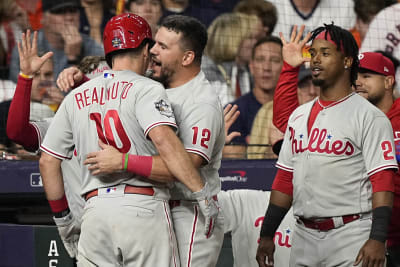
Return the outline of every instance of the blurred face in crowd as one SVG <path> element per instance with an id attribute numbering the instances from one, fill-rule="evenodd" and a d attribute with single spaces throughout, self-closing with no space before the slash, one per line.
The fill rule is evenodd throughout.
<path id="1" fill-rule="evenodd" d="M 165 87 L 169 87 L 170 82 L 174 80 L 174 75 L 176 75 L 176 70 L 181 67 L 182 61 L 184 57 L 186 52 L 181 48 L 180 42 L 181 34 L 163 27 L 161 27 L 157 32 L 155 36 L 155 43 L 150 52 L 152 55 L 152 61 L 151 68 L 154 72 L 152 78 L 153 78 L 164 84 Z"/>
<path id="2" fill-rule="evenodd" d="M 53 75 L 53 61 L 49 60 L 47 60 L 38 72 L 34 75 L 32 83 L 31 99 L 34 101 L 40 102 L 42 101 L 45 94 L 46 94 L 47 88 L 52 86 L 54 80 Z"/>
<path id="3" fill-rule="evenodd" d="M 276 43 L 272 42 L 266 42 L 256 47 L 254 52 L 254 56 L 250 62 L 249 67 L 254 80 L 254 86 L 264 91 L 270 91 L 275 89 L 282 67 L 283 62 L 282 55 L 282 50 L 280 45 Z"/>
<path id="4" fill-rule="evenodd" d="M 43 23 L 46 28 L 49 32 L 53 32 L 57 33 L 61 31 L 65 31 L 68 28 L 73 27 L 79 29 L 79 9 L 74 7 L 67 7 L 69 8 L 65 8 L 58 10 L 45 12 L 43 16 Z"/>
<path id="5" fill-rule="evenodd" d="M 265 36 L 266 32 L 264 31 L 263 26 L 261 20 L 258 19 L 258 21 L 256 25 L 250 35 L 242 41 L 239 48 L 238 55 L 239 62 L 243 63 L 248 64 L 251 59 L 251 55 L 253 46 L 254 46 L 258 39 L 259 39 Z"/>
<path id="6" fill-rule="evenodd" d="M 310 76 L 301 80 L 298 84 L 298 91 L 297 89 L 299 105 L 300 104 L 301 105 L 310 101 L 319 96 L 319 87 L 314 85 L 312 82 L 311 76 Z"/>
<path id="7" fill-rule="evenodd" d="M 152 28 L 153 29 L 158 23 L 162 15 L 162 11 L 161 0 L 136 0 L 131 2 L 129 7 L 129 11 L 142 17 L 147 21 Z"/>
<path id="8" fill-rule="evenodd" d="M 361 70 L 358 74 L 358 77 L 356 81 L 356 92 L 365 98 L 370 102 L 375 105 L 379 103 L 383 99 L 386 90 L 385 85 L 386 76 L 368 71 Z"/>
<path id="9" fill-rule="evenodd" d="M 22 30 L 24 31 L 29 28 L 29 24 L 27 12 L 21 7 L 17 4 L 15 3 L 13 6 L 12 10 L 14 22 L 15 21 L 21 29 Z"/>
<path id="10" fill-rule="evenodd" d="M 314 84 L 323 88 L 327 88 L 331 86 L 344 75 L 345 70 L 344 67 L 344 57 L 342 53 L 338 51 L 335 45 L 330 42 L 323 39 L 317 39 L 313 41 L 311 48 L 310 47 L 309 52 L 311 57 L 310 66 L 312 73 L 312 79 Z"/>

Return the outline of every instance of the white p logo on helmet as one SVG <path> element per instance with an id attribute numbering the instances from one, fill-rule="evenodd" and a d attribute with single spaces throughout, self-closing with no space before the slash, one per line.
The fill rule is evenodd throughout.
<path id="1" fill-rule="evenodd" d="M 361 60 L 364 58 L 364 54 L 360 53 L 358 56 L 358 59 Z"/>

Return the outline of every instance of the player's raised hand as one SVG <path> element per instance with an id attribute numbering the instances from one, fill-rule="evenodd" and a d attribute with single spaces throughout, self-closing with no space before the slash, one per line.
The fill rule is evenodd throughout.
<path id="1" fill-rule="evenodd" d="M 366 242 L 360 250 L 355 261 L 354 266 L 358 266 L 362 261 L 362 267 L 382 267 L 384 266 L 385 258 L 385 245 L 383 242 L 371 239 L 370 239 L 366 241 Z"/>
<path id="2" fill-rule="evenodd" d="M 275 245 L 273 239 L 274 238 L 266 237 L 261 237 L 260 240 L 257 250 L 256 257 L 259 267 L 267 267 L 274 266 L 274 257 Z M 267 259 L 269 261 L 266 263 Z"/>
<path id="3" fill-rule="evenodd" d="M 224 109 L 225 132 L 225 144 L 229 144 L 232 140 L 234 138 L 241 135 L 240 132 L 230 132 L 232 133 L 228 134 L 230 128 L 235 121 L 236 121 L 240 114 L 240 111 L 237 110 L 239 106 L 235 105 L 228 104 Z"/>
<path id="4" fill-rule="evenodd" d="M 122 160 L 123 154 L 114 147 L 106 144 L 99 140 L 99 145 L 102 150 L 96 152 L 92 152 L 88 154 L 86 160 L 84 161 L 84 165 L 89 165 L 87 170 L 90 170 L 92 175 L 98 175 L 109 174 L 114 173 L 123 169 L 122 166 Z"/>
<path id="5" fill-rule="evenodd" d="M 58 76 L 56 82 L 58 87 L 61 91 L 66 92 L 70 91 L 74 86 L 76 84 L 82 81 L 83 77 L 83 72 L 76 67 L 72 66 L 63 70 Z"/>
<path id="6" fill-rule="evenodd" d="M 290 39 L 289 41 L 286 41 L 281 31 L 279 34 L 283 45 L 282 50 L 283 60 L 287 63 L 294 67 L 299 66 L 305 62 L 310 60 L 309 58 L 303 57 L 303 48 L 311 37 L 311 32 L 307 33 L 307 34 L 303 40 L 301 40 L 304 30 L 305 26 L 303 25 L 301 26 L 299 31 L 297 33 L 297 24 L 293 28 Z"/>
<path id="7" fill-rule="evenodd" d="M 27 29 L 26 33 L 22 33 L 22 39 L 20 43 L 19 41 L 17 46 L 19 54 L 20 68 L 21 72 L 26 75 L 33 75 L 40 70 L 42 66 L 53 54 L 53 52 L 48 52 L 41 57 L 38 56 L 37 45 L 37 32 L 35 31 L 33 35 L 33 41 L 31 41 L 31 31 Z"/>

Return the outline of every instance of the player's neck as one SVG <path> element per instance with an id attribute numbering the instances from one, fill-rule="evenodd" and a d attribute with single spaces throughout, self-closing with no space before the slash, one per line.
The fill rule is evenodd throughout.
<path id="1" fill-rule="evenodd" d="M 114 61 L 113 64 L 112 70 L 117 71 L 129 70 L 141 75 L 143 74 L 144 70 L 142 62 L 138 59 L 130 59 L 126 57 L 122 58 L 120 58 Z"/>
<path id="2" fill-rule="evenodd" d="M 175 88 L 183 85 L 195 78 L 199 73 L 200 71 L 200 67 L 193 67 L 195 66 L 186 69 L 182 69 L 181 71 L 175 73 L 174 76 L 174 77 L 170 82 L 168 86 L 168 88 Z"/>
<path id="3" fill-rule="evenodd" d="M 353 92 L 352 87 L 350 81 L 345 80 L 341 79 L 331 86 L 321 86 L 320 95 L 320 99 L 324 101 L 337 101 L 347 96 Z"/>
<path id="4" fill-rule="evenodd" d="M 382 99 L 382 100 L 377 103 L 376 102 L 376 107 L 386 114 L 387 113 L 388 113 L 392 106 L 394 102 L 394 100 L 393 96 L 389 94 L 385 94 Z"/>

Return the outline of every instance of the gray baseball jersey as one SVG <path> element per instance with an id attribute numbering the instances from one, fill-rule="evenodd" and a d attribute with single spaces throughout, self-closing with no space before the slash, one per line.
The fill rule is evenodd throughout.
<path id="1" fill-rule="evenodd" d="M 220 167 L 222 155 L 222 151 L 225 141 L 224 124 L 224 120 L 222 107 L 216 95 L 215 90 L 205 78 L 204 73 L 200 72 L 196 77 L 187 83 L 179 87 L 167 89 L 167 93 L 168 97 L 171 102 L 177 123 L 179 127 L 178 135 L 184 146 L 187 152 L 197 154 L 204 158 L 207 163 L 199 169 L 201 177 L 210 185 L 211 191 L 211 195 L 217 195 L 221 188 L 221 183 L 219 177 L 218 170 Z M 176 182 L 174 187 L 171 191 L 171 199 L 180 199 L 193 200 L 192 193 L 186 186 L 179 182 Z"/>
<path id="2" fill-rule="evenodd" d="M 60 159 L 71 159 L 73 150 L 76 146 L 78 160 L 82 162 L 88 153 L 99 150 L 98 141 L 99 140 L 114 146 L 121 152 L 142 155 L 153 155 L 157 153 L 155 148 L 151 141 L 147 139 L 148 132 L 153 128 L 159 125 L 169 125 L 176 128 L 175 118 L 163 87 L 159 83 L 130 71 L 107 71 L 102 75 L 84 84 L 73 91 L 65 98 L 54 118 L 42 145 L 42 150 Z M 165 199 L 169 195 L 165 184 L 156 183 L 144 178 L 126 172 L 113 174 L 113 181 L 92 176 L 86 166 L 81 165 L 82 189 L 82 195 L 95 189 L 103 187 L 107 187 L 122 183 L 139 186 L 154 186 L 158 188 L 166 188 L 159 192 Z"/>
<path id="3" fill-rule="evenodd" d="M 199 169 L 202 179 L 210 185 L 211 190 L 210 192 L 211 196 L 217 195 L 221 188 L 221 184 L 218 172 L 222 156 L 222 150 L 225 140 L 223 111 L 215 90 L 206 79 L 203 72 L 199 72 L 199 74 L 187 83 L 179 87 L 167 89 L 167 95 L 171 102 L 179 129 L 178 134 L 187 152 L 200 155 L 207 163 Z M 207 239 L 204 233 L 205 218 L 199 211 L 198 203 L 194 199 L 191 192 L 186 186 L 179 182 L 175 182 L 174 186 L 171 190 L 171 198 L 177 200 L 181 200 L 179 206 L 171 207 L 172 216 L 178 244 L 181 263 L 185 265 L 194 267 L 209 266 L 215 266 L 222 246 L 224 234 L 223 229 L 223 219 L 222 212 L 214 223 L 214 231 L 211 237 Z"/>
<path id="4" fill-rule="evenodd" d="M 328 106 L 321 110 L 314 122 L 310 133 L 308 133 L 307 126 L 309 115 L 315 100 L 298 107 L 290 116 L 281 151 L 276 165 L 279 168 L 293 173 L 293 211 L 295 216 L 310 218 L 321 218 L 364 213 L 372 211 L 372 187 L 368 177 L 384 169 L 397 169 L 397 163 L 395 159 L 392 128 L 387 116 L 358 94 L 352 93 L 347 97 Z"/>
<path id="5" fill-rule="evenodd" d="M 51 124 L 41 147 L 42 150 L 60 159 L 71 158 L 74 148 L 76 148 L 82 181 L 81 195 L 97 189 L 97 196 L 87 200 L 85 205 L 78 248 L 78 264 L 85 266 L 113 266 L 117 265 L 140 266 L 179 266 L 176 238 L 172 228 L 171 215 L 167 200 L 169 196 L 168 184 L 154 183 L 148 179 L 125 172 L 120 172 L 105 176 L 93 176 L 82 163 L 88 153 L 99 150 L 98 140 L 112 145 L 123 153 L 146 155 L 156 155 L 156 148 L 147 138 L 149 131 L 159 125 L 168 125 L 176 128 L 175 118 L 163 87 L 158 83 L 130 71 L 109 71 L 77 88 L 65 98 Z M 155 196 L 143 194 L 124 194 L 126 185 L 154 187 Z M 134 229 L 134 233 L 127 238 L 126 232 L 130 229 Z"/>
<path id="6" fill-rule="evenodd" d="M 80 167 L 75 152 L 70 160 L 63 160 L 61 164 L 64 180 L 64 184 L 65 192 L 71 212 L 73 213 L 74 217 L 80 220 L 82 216 L 84 204 L 84 199 L 80 196 L 81 186 L 81 180 L 79 171 Z M 37 133 L 39 148 L 46 134 L 50 124 L 53 118 L 48 118 L 40 121 L 32 121 L 31 123 L 35 128 Z"/>
<path id="7" fill-rule="evenodd" d="M 259 267 L 256 258 L 256 254 L 261 226 L 264 218 L 265 212 L 269 204 L 270 195 L 270 191 L 246 190 L 231 190 L 227 191 L 222 191 L 217 195 L 224 215 L 224 229 L 226 233 L 231 231 L 232 239 L 232 247 L 235 267 Z M 289 260 L 291 251 L 292 237 L 295 223 L 292 210 L 289 210 L 288 214 L 284 218 L 275 234 L 274 238 L 276 249 L 274 255 L 274 266 L 289 266 Z"/>

